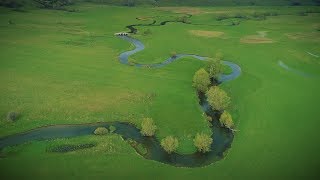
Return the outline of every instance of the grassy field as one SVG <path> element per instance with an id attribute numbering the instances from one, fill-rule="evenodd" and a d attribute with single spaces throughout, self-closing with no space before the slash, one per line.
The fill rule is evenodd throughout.
<path id="1" fill-rule="evenodd" d="M 146 49 L 132 57 L 136 62 L 143 63 L 159 62 L 169 57 L 171 52 L 200 54 L 206 57 L 222 51 L 226 59 L 241 65 L 242 74 L 238 79 L 221 85 L 232 97 L 232 105 L 229 110 L 233 116 L 238 130 L 231 148 L 225 159 L 219 162 L 203 168 L 177 168 L 144 159 L 137 154 L 131 146 L 116 135 L 100 137 L 92 136 L 28 143 L 14 147 L 7 148 L 0 154 L 5 157 L 0 157 L 0 179 L 58 179 L 80 179 L 131 178 L 150 179 L 156 177 L 162 179 L 265 179 L 292 179 L 317 178 L 317 169 L 320 165 L 318 136 L 319 114 L 318 101 L 320 97 L 320 59 L 307 53 L 320 55 L 320 13 L 309 13 L 303 16 L 299 13 L 309 9 L 320 11 L 319 7 L 227 7 L 229 8 L 188 8 L 188 12 L 195 12 L 190 20 L 194 24 L 169 23 L 164 26 L 138 27 L 139 31 L 135 37 L 144 42 Z M 26 12 L 19 12 L 1 8 L 0 25 L 0 83 L 0 137 L 51 124 L 74 124 L 104 121 L 118 121 L 131 122 L 139 126 L 143 117 L 152 117 L 158 127 L 156 135 L 159 139 L 169 135 L 177 136 L 181 144 L 178 150 L 181 154 L 195 152 L 192 140 L 197 132 L 211 132 L 200 108 L 195 90 L 191 86 L 194 72 L 204 66 L 203 62 L 190 58 L 184 58 L 160 69 L 140 69 L 120 64 L 117 57 L 121 52 L 134 48 L 127 42 L 113 36 L 115 32 L 126 31 L 125 25 L 151 22 L 134 19 L 138 17 L 153 17 L 158 21 L 172 19 L 181 15 L 187 9 L 179 8 L 132 8 L 87 4 L 79 4 L 71 7 L 80 10 L 73 13 L 62 11 L 38 9 L 31 9 Z M 224 26 L 233 20 L 216 21 L 217 17 L 222 14 L 231 14 L 261 12 L 271 11 L 278 12 L 279 16 L 269 16 L 264 20 L 249 19 L 241 21 L 239 26 Z M 97 143 L 96 147 L 62 154 L 46 152 L 47 148 L 56 145 L 74 143 Z M 277 64 L 280 60 L 289 66 L 311 75 L 307 77 L 285 70 Z M 6 114 L 11 111 L 19 112 L 22 116 L 15 122 L 6 121 Z M 147 28 L 151 31 L 151 35 L 142 35 Z"/>

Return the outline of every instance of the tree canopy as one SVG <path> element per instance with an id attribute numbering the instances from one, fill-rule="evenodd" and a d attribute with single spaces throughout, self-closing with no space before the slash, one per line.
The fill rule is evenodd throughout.
<path id="1" fill-rule="evenodd" d="M 202 92 L 206 92 L 208 89 L 209 84 L 210 86 L 210 80 L 209 75 L 203 68 L 199 70 L 195 73 L 195 74 L 193 78 L 193 87 L 195 87 L 198 91 Z"/>
<path id="2" fill-rule="evenodd" d="M 157 128 L 152 118 L 145 118 L 142 120 L 141 129 L 141 133 L 145 136 L 152 136 L 154 135 Z"/>
<path id="3" fill-rule="evenodd" d="M 224 111 L 221 116 L 220 119 L 219 118 L 221 124 L 230 129 L 232 129 L 234 126 L 233 119 L 232 121 L 232 116 L 226 111 Z"/>
<path id="4" fill-rule="evenodd" d="M 221 89 L 217 86 L 212 86 L 206 94 L 208 99 L 209 104 L 212 106 L 213 110 L 216 110 L 221 111 L 226 109 L 229 105 L 231 101 L 230 97 L 229 97 L 225 91 Z"/>
<path id="5" fill-rule="evenodd" d="M 169 154 L 173 152 L 178 148 L 179 144 L 178 139 L 172 136 L 167 136 L 167 137 L 161 140 L 161 145 L 164 149 L 165 151 L 169 153 Z"/>
<path id="6" fill-rule="evenodd" d="M 198 151 L 203 153 L 208 152 L 212 149 L 210 148 L 212 143 L 213 143 L 213 139 L 208 135 L 203 133 L 198 133 L 195 138 L 194 141 L 194 145 L 197 147 Z"/>
<path id="7" fill-rule="evenodd" d="M 211 58 L 209 59 L 207 63 L 206 70 L 209 74 L 210 79 L 211 78 L 213 78 L 217 79 L 219 75 L 220 74 L 221 74 L 223 69 L 222 66 L 221 62 L 223 59 L 223 54 L 221 53 L 216 53 L 215 57 L 211 59 Z"/>

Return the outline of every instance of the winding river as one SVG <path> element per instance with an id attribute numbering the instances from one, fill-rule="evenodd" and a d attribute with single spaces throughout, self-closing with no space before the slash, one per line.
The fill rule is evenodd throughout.
<path id="1" fill-rule="evenodd" d="M 145 148 L 146 152 L 141 152 L 138 147 L 131 144 L 140 155 L 147 159 L 152 160 L 179 167 L 199 167 L 208 165 L 223 158 L 230 147 L 234 136 L 231 130 L 221 127 L 218 121 L 219 113 L 212 111 L 206 99 L 205 95 L 199 95 L 200 100 L 199 103 L 203 111 L 209 116 L 213 118 L 211 124 L 213 143 L 211 146 L 211 151 L 207 153 L 180 154 L 176 153 L 168 154 L 162 148 L 158 139 L 154 137 L 145 137 L 141 135 L 140 130 L 130 123 L 120 122 L 102 122 L 86 124 L 70 125 L 56 125 L 41 127 L 22 133 L 0 138 L 0 149 L 10 146 L 17 145 L 36 140 L 45 140 L 59 138 L 67 138 L 88 135 L 92 135 L 94 131 L 97 127 L 104 127 L 108 128 L 113 125 L 116 129 L 114 133 L 119 134 L 125 140 L 134 140 Z M 133 38 L 125 36 L 119 36 L 119 38 L 127 41 L 135 46 L 134 50 L 121 53 L 119 57 L 121 63 L 129 65 L 128 60 L 129 56 L 143 50 L 144 46 L 142 42 Z M 202 61 L 206 61 L 206 57 L 190 54 L 179 54 L 173 58 L 171 57 L 159 63 L 151 64 L 135 64 L 136 67 L 142 67 L 146 66 L 154 68 L 160 68 L 173 62 L 183 57 L 190 56 Z M 235 79 L 241 74 L 241 68 L 237 65 L 228 61 L 223 61 L 223 63 L 227 65 L 232 69 L 232 73 L 227 75 L 221 75 L 218 80 L 221 83 Z"/>

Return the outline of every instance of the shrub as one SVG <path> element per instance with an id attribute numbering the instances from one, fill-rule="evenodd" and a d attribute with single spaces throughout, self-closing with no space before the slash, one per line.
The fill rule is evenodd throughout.
<path id="1" fill-rule="evenodd" d="M 309 15 L 305 12 L 298 12 L 298 15 L 301 16 L 306 16 Z"/>
<path id="2" fill-rule="evenodd" d="M 226 111 L 224 111 L 221 116 L 219 120 L 220 120 L 221 125 L 223 125 L 228 128 L 231 129 L 234 127 L 233 120 L 232 121 L 232 116 Z"/>
<path id="3" fill-rule="evenodd" d="M 208 89 L 209 84 L 210 86 L 210 78 L 208 73 L 202 68 L 203 69 L 198 70 L 195 74 L 193 78 L 193 84 L 192 84 L 198 91 L 202 92 L 206 92 Z"/>
<path id="4" fill-rule="evenodd" d="M 154 135 L 157 128 L 152 118 L 145 118 L 142 120 L 141 129 L 141 134 L 145 136 L 152 136 Z"/>
<path id="5" fill-rule="evenodd" d="M 148 29 L 144 31 L 143 34 L 143 35 L 148 36 L 146 35 L 151 35 L 152 33 L 153 32 L 149 29 Z"/>
<path id="6" fill-rule="evenodd" d="M 178 148 L 179 144 L 178 139 L 171 136 L 169 136 L 161 140 L 161 145 L 164 149 L 164 150 L 170 154 L 176 150 Z"/>
<path id="7" fill-rule="evenodd" d="M 210 148 L 212 143 L 213 143 L 213 139 L 208 135 L 203 133 L 198 133 L 195 138 L 194 141 L 194 145 L 197 147 L 198 151 L 203 153 L 208 152 L 212 149 Z"/>
<path id="8" fill-rule="evenodd" d="M 240 24 L 240 22 L 238 21 L 232 21 L 231 24 L 231 26 L 236 26 Z"/>
<path id="9" fill-rule="evenodd" d="M 212 117 L 208 116 L 206 116 L 206 118 L 208 122 L 212 122 Z"/>
<path id="10" fill-rule="evenodd" d="M 130 66 L 134 66 L 136 63 L 136 61 L 134 59 L 130 58 L 128 59 L 128 63 Z"/>
<path id="11" fill-rule="evenodd" d="M 230 98 L 225 91 L 224 91 L 217 86 L 214 86 L 210 88 L 210 90 L 206 93 L 208 100 L 209 104 L 212 106 L 213 110 L 216 110 L 221 111 L 226 109 L 229 105 L 231 100 L 230 99 Z"/>
<path id="12" fill-rule="evenodd" d="M 227 19 L 231 18 L 230 17 L 229 15 L 225 14 L 220 14 L 222 15 L 218 15 L 216 18 L 217 21 L 221 21 Z"/>
<path id="13" fill-rule="evenodd" d="M 184 16 L 180 17 L 176 20 L 179 22 L 186 23 L 186 24 L 190 24 L 191 23 L 188 17 L 187 16 Z"/>
<path id="14" fill-rule="evenodd" d="M 7 120 L 12 121 L 16 121 L 19 117 L 19 113 L 17 112 L 12 111 L 8 113 L 7 116 Z"/>
<path id="15" fill-rule="evenodd" d="M 113 133 L 116 129 L 116 127 L 111 125 L 109 128 L 110 133 Z"/>
<path id="16" fill-rule="evenodd" d="M 254 12 L 252 15 L 253 18 L 257 20 L 265 20 L 266 18 L 265 14 L 257 12 Z"/>
<path id="17" fill-rule="evenodd" d="M 60 145 L 48 148 L 47 151 L 50 152 L 57 152 L 61 153 L 75 151 L 84 149 L 91 148 L 96 146 L 96 144 L 95 144 L 89 143 L 91 144 L 80 144 L 74 145 L 70 144 Z"/>
<path id="18" fill-rule="evenodd" d="M 177 56 L 177 54 L 174 50 L 172 53 L 171 51 L 171 56 L 172 58 L 176 58 Z"/>
<path id="19" fill-rule="evenodd" d="M 95 129 L 94 134 L 97 135 L 104 135 L 108 133 L 108 129 L 104 127 L 99 127 Z"/>

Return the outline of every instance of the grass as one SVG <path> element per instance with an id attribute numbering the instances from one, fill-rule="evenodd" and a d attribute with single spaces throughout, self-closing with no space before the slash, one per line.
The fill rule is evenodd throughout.
<path id="1" fill-rule="evenodd" d="M 211 57 L 218 51 L 223 53 L 226 59 L 231 60 L 242 67 L 242 75 L 236 80 L 223 84 L 222 88 L 232 97 L 232 106 L 228 110 L 233 117 L 237 131 L 233 144 L 224 160 L 206 167 L 193 169 L 177 168 L 147 160 L 139 156 L 129 144 L 116 135 L 109 135 L 101 137 L 91 136 L 30 143 L 4 149 L 5 158 L 0 159 L 1 178 L 10 179 L 22 178 L 45 179 L 63 179 L 114 178 L 122 179 L 131 177 L 147 179 L 155 177 L 163 179 L 194 179 L 199 178 L 238 179 L 298 179 L 315 177 L 320 160 L 318 154 L 320 147 L 318 141 L 319 112 L 317 99 L 320 99 L 319 71 L 320 67 L 319 60 L 305 52 L 320 54 L 319 41 L 313 40 L 320 35 L 316 29 L 320 16 L 314 13 L 302 17 L 296 14 L 304 7 L 290 8 L 276 6 L 275 10 L 287 15 L 272 16 L 263 21 L 251 20 L 243 21 L 237 26 L 190 25 L 179 23 L 169 23 L 165 26 L 143 27 L 138 30 L 150 29 L 153 35 L 147 36 L 135 35 L 147 46 L 144 51 L 134 55 L 132 59 L 138 63 L 148 63 L 159 62 L 169 57 L 172 51 L 179 53 L 192 53 Z M 126 42 L 113 36 L 114 32 L 125 31 L 125 25 L 144 22 L 134 18 L 144 16 L 178 16 L 174 13 L 151 8 L 131 8 L 86 4 L 72 6 L 80 11 L 75 13 L 34 9 L 24 13 L 1 8 L 0 25 L 0 83 L 0 115 L 2 119 L 0 123 L 0 133 L 1 137 L 49 124 L 66 124 L 116 120 L 135 123 L 139 127 L 144 116 L 153 118 L 158 128 L 156 137 L 161 139 L 171 134 L 179 139 L 178 153 L 190 153 L 195 151 L 192 140 L 197 132 L 210 132 L 206 118 L 200 109 L 195 91 L 191 85 L 194 72 L 204 66 L 203 62 L 190 58 L 184 58 L 160 69 L 140 69 L 118 63 L 118 53 L 134 48 Z M 95 143 L 96 147 L 65 153 L 49 153 L 45 151 L 48 147 L 72 143 L 77 144 Z M 267 37 L 272 39 L 275 43 L 263 44 L 245 44 L 239 40 L 243 37 L 256 34 L 260 31 L 268 31 Z M 195 14 L 191 19 L 193 23 L 217 24 L 214 13 Z M 306 78 L 285 70 L 277 65 L 278 60 L 282 60 L 290 67 L 314 74 L 316 78 Z M 204 38 L 191 35 L 189 30 L 215 31 L 224 33 L 224 38 Z M 215 12 L 227 9 L 233 13 L 253 10 L 249 7 L 218 8 L 199 8 L 205 11 Z M 13 122 L 5 121 L 7 113 L 12 111 L 20 112 L 19 121 Z M 309 34 L 300 38 L 290 38 L 285 34 Z M 269 7 L 258 7 L 258 11 L 267 11 Z M 15 24 L 7 24 L 9 19 Z"/>

